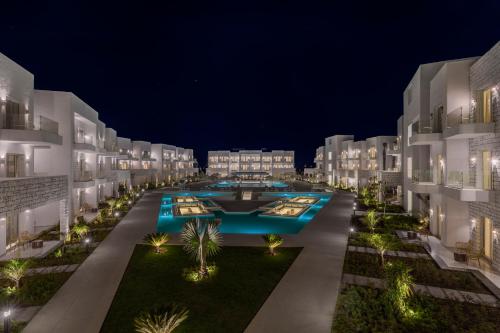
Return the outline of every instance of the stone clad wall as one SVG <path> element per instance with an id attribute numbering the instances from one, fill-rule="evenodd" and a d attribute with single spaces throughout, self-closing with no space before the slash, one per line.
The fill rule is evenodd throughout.
<path id="1" fill-rule="evenodd" d="M 472 92 L 479 90 L 486 89 L 496 86 L 496 89 L 492 93 L 492 117 L 495 124 L 495 133 L 472 139 L 469 140 L 469 157 L 476 157 L 476 163 L 469 161 L 469 172 L 473 178 L 472 181 L 482 181 L 479 179 L 475 179 L 476 169 L 480 167 L 481 154 L 483 150 L 490 150 L 492 153 L 492 160 L 500 160 L 500 96 L 499 92 L 500 86 L 500 41 L 488 52 L 471 66 L 470 77 L 470 83 Z M 491 219 L 494 227 L 500 234 L 500 164 L 493 165 L 493 177 L 492 182 L 493 190 L 496 191 L 495 201 L 490 203 L 480 202 L 473 202 L 469 203 L 469 217 L 471 221 L 471 241 L 472 239 L 477 250 L 479 250 L 481 238 L 481 222 L 484 216 Z M 493 242 L 493 260 L 492 264 L 495 268 L 500 269 L 500 240 Z M 472 223 L 473 219 L 476 223 Z"/>
<path id="2" fill-rule="evenodd" d="M 0 180 L 0 215 L 15 210 L 33 209 L 42 206 L 51 202 L 67 199 L 68 195 L 68 178 L 65 176 L 54 176 L 32 177 L 4 180 Z"/>

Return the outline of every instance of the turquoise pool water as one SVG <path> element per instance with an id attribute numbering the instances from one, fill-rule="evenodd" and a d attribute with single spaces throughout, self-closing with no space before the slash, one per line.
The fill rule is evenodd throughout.
<path id="1" fill-rule="evenodd" d="M 243 181 L 243 187 L 252 188 L 274 187 L 277 188 L 285 188 L 289 186 L 286 183 L 278 181 L 267 181 L 257 182 Z M 214 188 L 222 188 L 239 187 L 241 183 L 234 181 L 220 181 L 216 183 L 208 186 Z"/>
<path id="2" fill-rule="evenodd" d="M 331 198 L 331 194 L 327 193 L 263 193 L 263 196 L 276 197 L 277 201 L 281 198 L 292 198 L 296 196 L 312 196 L 321 198 L 317 202 L 309 207 L 304 213 L 297 217 L 282 217 L 259 215 L 263 212 L 259 211 L 249 213 L 245 212 L 237 213 L 232 212 L 230 213 L 220 210 L 216 210 L 206 215 L 199 217 L 216 218 L 220 218 L 222 221 L 220 228 L 221 233 L 252 234 L 264 234 L 268 233 L 289 234 L 297 234 L 316 215 Z M 196 196 L 200 198 L 207 198 L 227 195 L 231 195 L 231 193 L 204 192 L 186 193 L 176 194 L 165 194 L 162 200 L 157 225 L 157 232 L 177 233 L 181 231 L 184 223 L 193 217 L 184 217 L 174 216 L 172 212 L 174 204 L 171 197 L 182 195 Z"/>

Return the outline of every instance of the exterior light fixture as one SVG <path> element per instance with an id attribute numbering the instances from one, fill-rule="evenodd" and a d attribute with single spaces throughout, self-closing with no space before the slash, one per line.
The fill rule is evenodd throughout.
<path id="1" fill-rule="evenodd" d="M 4 329 L 4 333 L 9 333 L 11 332 L 10 327 L 10 321 L 11 313 L 11 309 L 7 309 L 7 310 L 3 312 L 4 324 L 3 322 Z"/>
<path id="2" fill-rule="evenodd" d="M 356 230 L 352 227 L 351 226 L 349 230 L 351 233 L 355 231 Z"/>
<path id="3" fill-rule="evenodd" d="M 128 203 L 129 205 L 133 203 L 132 202 L 131 200 L 128 200 Z"/>
<path id="4" fill-rule="evenodd" d="M 115 217 L 119 217 L 120 215 L 120 213 L 119 212 L 115 212 L 114 215 Z"/>

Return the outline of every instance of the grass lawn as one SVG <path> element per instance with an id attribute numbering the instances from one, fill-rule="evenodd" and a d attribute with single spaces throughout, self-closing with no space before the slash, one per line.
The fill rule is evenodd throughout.
<path id="1" fill-rule="evenodd" d="M 218 272 L 208 280 L 198 283 L 186 281 L 183 277 L 183 271 L 194 266 L 195 262 L 183 250 L 181 246 L 169 246 L 164 254 L 155 254 L 150 247 L 138 245 L 135 250 L 104 323 L 101 332 L 134 332 L 133 321 L 138 314 L 152 307 L 173 302 L 189 309 L 189 317 L 175 332 L 242 332 L 254 316 L 300 252 L 302 248 L 280 248 L 276 257 L 269 256 L 265 247 L 223 247 L 221 253 L 214 258 Z"/>
<path id="2" fill-rule="evenodd" d="M 405 251 L 421 253 L 427 253 L 423 247 L 419 245 L 415 244 L 407 243 L 402 242 L 396 235 L 392 234 L 383 234 L 383 237 L 387 240 L 390 245 L 388 250 L 399 251 Z M 368 236 L 369 238 L 370 233 L 362 232 L 358 232 L 351 235 L 349 239 L 349 245 L 367 247 L 371 247 L 368 241 Z"/>
<path id="3" fill-rule="evenodd" d="M 415 279 L 415 283 L 420 284 L 446 288 L 490 294 L 489 290 L 472 274 L 468 272 L 457 271 L 440 269 L 433 260 L 423 259 L 416 259 L 395 257 L 385 256 L 387 262 L 397 260 L 402 261 L 412 269 L 411 274 Z M 380 259 L 378 255 L 352 252 L 347 252 L 344 263 L 344 273 L 360 275 L 378 278 L 384 278 L 384 273 L 380 263 Z"/>
<path id="4" fill-rule="evenodd" d="M 411 308 L 417 311 L 419 315 L 414 319 L 403 321 L 393 315 L 384 301 L 384 292 L 380 290 L 356 286 L 349 286 L 343 290 L 337 302 L 334 321 L 332 327 L 332 332 L 337 333 L 366 332 L 380 333 L 407 332 L 411 333 L 432 332 L 473 332 L 492 333 L 497 332 L 500 325 L 500 309 L 478 305 L 438 299 L 422 295 L 414 295 L 410 303 Z"/>

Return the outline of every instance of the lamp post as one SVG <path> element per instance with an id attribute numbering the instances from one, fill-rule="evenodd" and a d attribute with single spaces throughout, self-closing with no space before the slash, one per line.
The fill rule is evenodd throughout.
<path id="1" fill-rule="evenodd" d="M 85 238 L 84 242 L 85 244 L 86 252 L 89 253 L 90 239 L 91 238 Z"/>
<path id="2" fill-rule="evenodd" d="M 11 310 L 9 309 L 3 312 L 4 323 L 3 324 L 4 328 L 3 332 L 6 333 L 10 333 L 10 322 Z"/>

